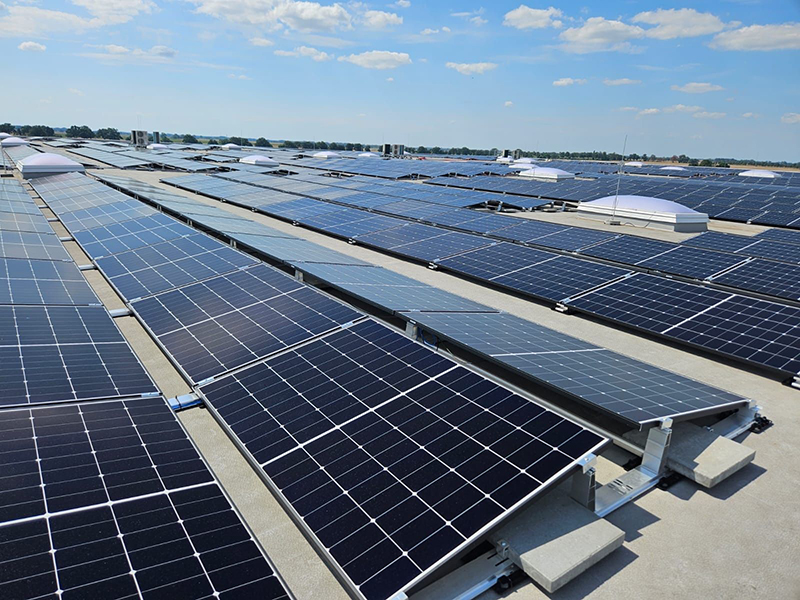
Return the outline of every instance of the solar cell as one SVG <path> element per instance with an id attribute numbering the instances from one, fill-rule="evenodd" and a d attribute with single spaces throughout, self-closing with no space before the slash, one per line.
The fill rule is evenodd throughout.
<path id="1" fill-rule="evenodd" d="M 352 589 L 368 599 L 388 599 L 416 582 L 576 466 L 575 461 L 605 445 L 606 440 L 498 386 L 374 321 L 366 321 L 202 387 L 207 403 L 264 472 L 265 480 L 293 508 L 294 515 L 321 551 L 338 566 Z"/>
<path id="2" fill-rule="evenodd" d="M 638 425 L 663 418 L 693 415 L 706 411 L 722 412 L 747 403 L 746 399 L 555 331 L 505 313 L 488 314 L 482 313 L 457 314 L 453 313 L 420 314 L 415 320 L 426 329 L 549 387 L 553 388 L 629 424 Z"/>
<path id="3" fill-rule="evenodd" d="M 141 395 L 156 392 L 155 387 L 104 308 L 100 307 L 34 306 L 0 306 L 0 379 L 3 383 L 3 393 L 0 397 L 0 406 L 6 406 Z"/>
<path id="4" fill-rule="evenodd" d="M 642 274 L 635 275 L 565 302 L 568 306 L 634 327 L 688 343 L 718 353 L 748 361 L 757 365 L 791 373 L 800 371 L 800 355 L 796 352 L 800 344 L 800 309 L 691 284 Z"/>
<path id="5" fill-rule="evenodd" d="M 363 300 L 392 312 L 440 311 L 455 312 L 468 311 L 495 312 L 487 307 L 380 267 L 368 267 L 347 265 L 308 264 L 300 267 L 303 272 Z"/>
<path id="6" fill-rule="evenodd" d="M 786 243 L 800 244 L 800 232 L 786 229 L 776 229 L 770 228 L 756 235 L 755 238 L 764 239 Z"/>
<path id="7" fill-rule="evenodd" d="M 133 303 L 133 308 L 192 381 L 199 382 L 241 366 L 322 334 L 361 317 L 360 313 L 270 267 L 259 265 L 252 268 L 215 278 Z"/>
<path id="8" fill-rule="evenodd" d="M 345 254 L 338 252 L 299 238 L 280 238 L 242 234 L 238 234 L 233 237 L 238 244 L 264 254 L 275 260 L 286 263 L 320 263 L 364 265 L 368 263 Z"/>
<path id="9" fill-rule="evenodd" d="M 615 238 L 616 234 L 588 229 L 576 228 L 570 228 L 537 238 L 530 240 L 530 243 L 556 249 L 576 251 L 599 242 L 606 241 Z M 505 230 L 500 233 L 504 234 Z"/>
<path id="10" fill-rule="evenodd" d="M 139 598 L 178 597 L 187 599 L 249 597 L 269 599 L 289 598 L 287 590 L 253 539 L 163 399 L 157 398 L 0 411 L 0 426 L 5 444 L 0 450 L 0 462 L 5 473 L 13 473 L 13 487 L 0 496 L 0 598 Z"/>
<path id="11" fill-rule="evenodd" d="M 155 210 L 133 199 L 128 198 L 123 200 L 90 208 L 78 210 L 71 212 L 60 211 L 58 215 L 65 227 L 71 232 L 77 232 L 137 218 L 146 217 L 156 214 Z"/>
<path id="12" fill-rule="evenodd" d="M 800 300 L 800 266 L 785 264 L 759 259 L 754 259 L 719 276 L 712 278 L 714 282 L 729 286 L 787 299 L 794 300 Z"/>
<path id="13" fill-rule="evenodd" d="M 100 258 L 96 260 L 98 266 L 121 295 L 128 300 L 144 297 L 184 285 L 219 275 L 243 267 L 255 264 L 256 260 L 203 234 L 198 233 L 164 242 L 154 245 Z"/>
<path id="14" fill-rule="evenodd" d="M 750 237 L 714 232 L 707 232 L 684 242 L 687 245 L 708 248 L 732 252 L 745 256 L 767 258 L 783 262 L 800 263 L 800 245 Z"/>
<path id="15" fill-rule="evenodd" d="M 50 233 L 54 232 L 47 220 L 37 208 L 37 213 L 32 214 L 21 212 L 0 212 L 0 230 L 11 231 L 46 233 Z"/>
<path id="16" fill-rule="evenodd" d="M 71 262 L 0 258 L 0 304 L 92 305 L 101 303 L 75 264 Z"/>
<path id="17" fill-rule="evenodd" d="M 611 240 L 600 243 L 581 250 L 579 253 L 625 264 L 635 265 L 649 258 L 654 257 L 678 247 L 676 244 L 628 235 L 623 235 Z"/>

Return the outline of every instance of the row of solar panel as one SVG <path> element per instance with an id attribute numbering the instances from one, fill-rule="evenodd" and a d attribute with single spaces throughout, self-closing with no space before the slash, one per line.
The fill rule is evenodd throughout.
<path id="1" fill-rule="evenodd" d="M 215 182 L 214 178 L 190 176 L 168 179 L 167 182 L 253 208 L 270 215 L 296 222 L 332 234 L 429 262 L 438 262 L 453 253 L 490 244 L 484 236 L 556 249 L 577 251 L 581 254 L 660 272 L 698 279 L 711 279 L 716 283 L 790 300 L 800 299 L 800 267 L 761 260 L 750 264 L 745 255 L 727 252 L 728 248 L 711 246 L 714 251 L 671 243 L 537 221 L 525 221 L 504 215 L 488 214 L 408 200 L 369 206 L 371 213 L 303 198 L 296 198 L 276 192 L 265 196 L 254 195 L 247 186 Z M 761 253 L 782 260 L 800 260 L 800 248 L 788 247 L 779 242 L 761 241 Z M 475 233 L 479 236 L 448 233 L 423 225 L 410 225 L 392 218 L 375 215 L 376 211 Z M 579 265 L 578 261 L 562 259 L 557 265 Z M 351 198 L 336 197 L 335 202 L 352 203 Z M 721 234 L 705 234 L 695 239 L 704 240 Z M 702 246 L 704 242 L 691 240 L 686 244 Z M 588 265 L 588 269 L 596 269 L 598 265 Z M 315 190 L 314 195 L 325 197 Z"/>
<path id="2" fill-rule="evenodd" d="M 492 244 L 487 238 L 449 232 L 419 224 L 405 224 L 399 227 L 355 236 L 356 241 L 419 260 L 434 261 L 441 267 L 521 293 L 550 301 L 562 301 L 597 287 L 601 288 L 616 280 L 630 276 L 631 271 L 506 243 Z M 800 360 L 794 351 L 800 340 L 800 332 L 786 329 L 782 322 L 787 318 L 800 318 L 800 312 L 797 308 L 725 293 L 690 284 L 674 282 L 690 291 L 712 299 L 716 293 L 728 296 L 741 307 L 738 312 L 721 313 L 726 317 L 713 326 L 707 335 L 685 336 L 687 343 L 776 370 L 793 374 L 800 370 Z M 632 314 L 641 314 L 651 310 L 642 296 Z M 273 215 L 282 208 L 280 203 L 263 206 L 261 210 Z M 741 262 L 739 258 L 726 258 L 732 264 L 717 261 L 716 265 L 725 268 Z M 662 281 L 653 276 L 635 281 Z M 353 214 L 341 220 L 351 226 Z M 312 200 L 300 199 L 290 202 L 307 204 Z M 745 327 L 745 331 L 738 337 L 732 333 Z M 688 262 L 697 261 L 697 257 L 683 257 Z M 664 331 L 654 328 L 652 332 L 664 335 Z M 619 322 L 629 324 L 629 319 L 619 318 Z M 329 230 L 317 223 L 315 228 Z M 680 252 L 691 255 L 692 249 Z M 705 320 L 698 317 L 697 324 Z M 718 338 L 726 338 L 725 344 Z"/>
<path id="3" fill-rule="evenodd" d="M 567 357 L 573 369 L 582 364 L 591 375 L 587 380 L 573 370 L 573 378 L 565 377 L 555 354 L 563 349 L 560 345 L 576 345 L 596 351 L 602 349 L 583 343 L 550 331 L 547 337 L 556 343 L 538 342 L 538 352 L 525 351 L 525 355 L 547 352 L 547 363 L 528 370 L 528 376 L 582 401 L 613 413 L 615 409 L 606 407 L 613 397 L 612 404 L 621 410 L 614 415 L 629 423 L 675 415 L 676 410 L 697 410 L 697 403 L 706 408 L 725 402 L 733 402 L 733 397 L 672 374 L 608 352 Z M 476 313 L 475 318 L 497 311 L 381 268 L 365 264 L 349 265 L 306 263 L 298 263 L 294 265 L 313 281 L 320 281 L 362 301 L 375 305 L 390 313 L 425 322 L 428 312 Z M 207 299 L 212 280 L 136 303 L 151 312 L 148 316 L 138 309 L 155 334 L 162 337 L 166 331 L 173 338 L 184 332 L 186 322 L 191 326 L 208 318 L 206 312 L 194 308 L 201 302 L 192 298 Z M 671 381 L 674 396 L 672 402 L 656 403 L 647 390 L 653 380 Z M 114 183 L 122 188 L 155 198 L 162 194 L 158 189 L 148 191 L 148 185 L 131 179 L 114 178 Z M 620 376 L 605 378 L 601 376 L 602 362 L 610 359 L 626 368 L 627 379 Z M 254 268 L 231 276 L 246 282 L 256 274 Z M 507 328 L 508 315 L 498 316 L 497 331 Z M 223 346 L 231 343 L 224 332 L 214 330 L 215 337 L 220 339 Z M 696 403 L 689 402 L 684 392 L 694 386 Z M 260 294 L 265 297 L 276 296 L 279 291 L 267 289 Z M 619 403 L 621 397 L 636 398 L 635 402 Z M 180 324 L 173 314 L 187 315 Z M 261 343 L 267 345 L 274 343 L 268 335 Z M 614 395 L 608 394 L 610 388 L 619 392 Z M 594 388 L 605 390 L 604 395 L 596 392 Z M 240 285 L 250 290 L 253 284 Z M 251 326 L 261 336 L 258 326 Z M 468 321 L 471 317 L 466 313 L 463 318 Z"/>
<path id="4" fill-rule="evenodd" d="M 476 539 L 491 525 L 574 467 L 577 459 L 605 445 L 605 440 L 477 376 L 373 321 L 362 321 L 342 330 L 337 324 L 360 318 L 358 313 L 273 269 L 260 265 L 166 292 L 131 304 L 183 367 L 194 372 L 222 372 L 285 348 L 285 353 L 201 386 L 210 407 L 263 468 L 265 477 L 296 511 L 321 548 L 349 577 L 352 587 L 366 598 L 388 598 L 422 578 L 427 572 Z M 493 434 L 476 442 L 469 434 L 513 423 L 520 428 L 514 443 L 495 447 Z M 413 404 L 433 419 L 412 422 L 408 409 Z M 397 426 L 400 438 L 392 442 L 378 427 Z M 375 478 L 369 469 L 378 464 L 386 466 L 385 474 Z M 360 440 L 358 448 L 342 445 L 356 437 Z M 405 477 L 425 466 L 412 481 Z M 333 327 L 333 333 L 308 341 Z M 453 473 L 442 478 L 445 464 Z M 410 456 L 408 444 L 419 450 Z"/>

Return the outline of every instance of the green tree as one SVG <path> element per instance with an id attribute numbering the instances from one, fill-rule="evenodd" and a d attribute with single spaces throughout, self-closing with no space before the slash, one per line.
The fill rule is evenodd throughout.
<path id="1" fill-rule="evenodd" d="M 219 145 L 219 142 L 215 139 L 211 138 L 213 139 L 209 139 L 207 142 L 208 145 Z"/>
<path id="2" fill-rule="evenodd" d="M 194 135 L 190 134 L 185 134 L 182 139 L 182 143 L 185 144 L 198 144 L 199 142 L 197 138 Z"/>
<path id="3" fill-rule="evenodd" d="M 709 159 L 704 159 L 700 161 L 699 166 L 707 167 L 711 167 L 713 166 L 713 162 Z"/>
<path id="4" fill-rule="evenodd" d="M 690 159 L 688 162 L 688 166 L 697 166 L 699 165 L 699 161 L 696 159 Z"/>
<path id="5" fill-rule="evenodd" d="M 329 149 L 329 146 L 325 141 L 315 142 L 314 147 L 317 149 L 325 150 Z"/>
<path id="6" fill-rule="evenodd" d="M 52 127 L 41 125 L 26 125 L 19 127 L 19 134 L 25 136 L 48 137 L 53 137 L 55 133 Z"/>
<path id="7" fill-rule="evenodd" d="M 65 132 L 67 137 L 73 138 L 77 138 L 88 139 L 94 137 L 93 131 L 86 125 L 81 126 L 71 125 Z"/>
<path id="8" fill-rule="evenodd" d="M 419 146 L 416 151 L 419 154 L 427 154 L 431 152 L 424 146 Z"/>
<path id="9" fill-rule="evenodd" d="M 250 146 L 252 145 L 248 139 L 234 136 L 235 137 L 230 137 L 227 142 L 228 143 L 232 143 L 241 146 Z"/>
<path id="10" fill-rule="evenodd" d="M 7 122 L 5 123 L 0 124 L 0 132 L 2 132 L 11 134 L 15 133 L 15 130 L 14 126 L 10 123 Z"/>
<path id="11" fill-rule="evenodd" d="M 442 154 L 443 152 L 441 148 L 437 146 L 435 146 L 430 149 L 430 153 L 433 154 Z"/>
<path id="12" fill-rule="evenodd" d="M 121 136 L 116 128 L 102 128 L 97 130 L 96 135 L 98 138 L 112 140 L 118 140 L 122 139 Z"/>
<path id="13" fill-rule="evenodd" d="M 260 137 L 256 140 L 255 145 L 257 147 L 270 147 L 270 143 L 267 139 L 263 137 Z"/>
<path id="14" fill-rule="evenodd" d="M 356 143 L 353 145 L 353 149 L 356 151 L 363 151 L 363 145 L 360 143 Z"/>

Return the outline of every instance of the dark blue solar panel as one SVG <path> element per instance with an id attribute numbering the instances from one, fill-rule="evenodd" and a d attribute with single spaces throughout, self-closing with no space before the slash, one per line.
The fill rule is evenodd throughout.
<path id="1" fill-rule="evenodd" d="M 157 398 L 2 411 L 0 417 L 3 445 L 0 449 L 0 464 L 13 486 L 0 493 L 0 598 L 101 598 L 106 599 L 176 597 L 189 599 L 246 597 L 270 599 L 289 598 L 286 589 L 221 490 L 164 400 Z"/>
<path id="2" fill-rule="evenodd" d="M 262 468 L 272 488 L 291 505 L 299 522 L 311 533 L 319 549 L 341 568 L 351 589 L 370 600 L 384 600 L 406 590 L 506 516 L 571 469 L 576 460 L 604 445 L 604 439 L 493 383 L 373 321 L 366 321 L 201 388 L 210 406 Z"/>
<path id="3" fill-rule="evenodd" d="M 765 239 L 779 242 L 788 243 L 800 244 L 800 231 L 796 231 L 784 229 L 767 229 L 767 230 L 754 236 L 760 239 Z"/>
<path id="4" fill-rule="evenodd" d="M 755 259 L 713 279 L 715 283 L 787 299 L 794 300 L 800 300 L 800 266 L 786 264 L 760 259 Z"/>
<path id="5" fill-rule="evenodd" d="M 0 257 L 9 258 L 20 258 L 50 260 L 72 260 L 69 254 L 57 237 L 53 232 L 44 234 L 29 232 L 6 231 L 0 230 Z"/>
<path id="6" fill-rule="evenodd" d="M 0 379 L 3 383 L 3 393 L 0 397 L 0 405 L 7 406 L 142 395 L 156 392 L 155 387 L 104 308 L 99 307 L 17 306 L 0 306 Z"/>
<path id="7" fill-rule="evenodd" d="M 676 274 L 699 279 L 704 279 L 742 262 L 746 258 L 738 255 L 684 246 L 681 246 L 667 252 L 646 260 L 639 262 L 638 266 L 662 272 Z"/>
<path id="8" fill-rule="evenodd" d="M 125 221 L 102 227 L 77 232 L 73 235 L 86 254 L 92 258 L 115 254 L 157 244 L 194 233 L 193 229 L 163 214 L 158 213 L 154 215 Z"/>
<path id="9" fill-rule="evenodd" d="M 256 260 L 221 243 L 203 234 L 194 234 L 158 244 L 98 259 L 96 263 L 124 298 L 128 300 L 144 297 L 183 285 L 216 276 L 243 267 L 255 264 Z"/>
<path id="10" fill-rule="evenodd" d="M 571 228 L 530 240 L 530 243 L 551 248 L 574 251 L 591 245 L 600 242 L 615 238 L 616 234 L 588 229 L 575 228 Z M 501 235 L 505 236 L 506 230 L 502 230 Z"/>
<path id="11" fill-rule="evenodd" d="M 198 382 L 248 363 L 331 330 L 360 317 L 360 313 L 272 268 L 261 265 L 132 303 L 136 312 L 190 378 Z"/>
<path id="12" fill-rule="evenodd" d="M 642 261 L 678 247 L 677 244 L 627 235 L 623 235 L 617 238 L 597 244 L 581 250 L 581 254 L 592 256 L 625 264 L 635 265 Z"/>
<path id="13" fill-rule="evenodd" d="M 28 304 L 67 305 L 100 304 L 99 300 L 74 263 L 63 261 L 47 261 L 0 258 L 0 304 Z"/>
<path id="14" fill-rule="evenodd" d="M 112 224 L 132 219 L 150 216 L 156 214 L 155 210 L 136 200 L 128 199 L 122 201 L 70 212 L 59 211 L 59 218 L 67 229 L 71 232 L 76 232 Z"/>

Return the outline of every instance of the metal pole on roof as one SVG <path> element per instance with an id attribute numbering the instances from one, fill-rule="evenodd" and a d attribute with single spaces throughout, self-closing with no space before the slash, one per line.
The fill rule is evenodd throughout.
<path id="1" fill-rule="evenodd" d="M 624 159 L 627 141 L 627 135 L 626 133 L 624 141 L 622 154 L 618 171 L 618 178 L 612 212 L 611 218 L 609 222 L 610 225 L 621 225 L 620 221 L 616 219 L 616 211 L 617 209 L 619 192 L 624 165 Z"/>

